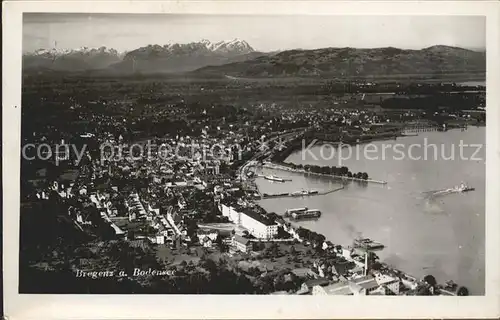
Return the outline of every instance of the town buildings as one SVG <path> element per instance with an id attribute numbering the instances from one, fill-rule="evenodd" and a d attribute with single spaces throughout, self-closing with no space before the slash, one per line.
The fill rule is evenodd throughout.
<path id="1" fill-rule="evenodd" d="M 249 208 L 244 208 L 234 203 L 232 206 L 222 203 L 219 204 L 219 209 L 222 213 L 222 215 L 227 217 L 233 222 L 248 230 L 250 234 L 257 238 L 264 239 L 270 239 L 274 237 L 278 232 L 278 226 L 276 222 L 272 221 Z"/>
<path id="2" fill-rule="evenodd" d="M 240 251 L 245 253 L 251 251 L 252 245 L 252 244 L 249 239 L 243 237 L 239 235 L 234 235 L 232 243 L 235 248 Z"/>
<path id="3" fill-rule="evenodd" d="M 387 276 L 378 278 L 371 275 L 368 275 L 344 281 L 340 281 L 336 283 L 328 285 L 323 285 L 319 284 L 314 286 L 312 290 L 313 295 L 384 295 L 399 294 L 399 281 L 395 279 L 388 279 L 391 277 Z"/>

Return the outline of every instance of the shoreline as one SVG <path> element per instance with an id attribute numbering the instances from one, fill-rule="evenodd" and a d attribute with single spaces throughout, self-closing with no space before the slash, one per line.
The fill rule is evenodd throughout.
<path id="1" fill-rule="evenodd" d="M 406 272 L 401 270 L 395 266 L 391 266 L 384 261 L 377 259 L 376 262 L 380 264 L 381 267 L 389 271 L 391 274 L 396 275 L 401 278 L 408 282 L 410 286 L 413 285 L 418 285 L 424 283 L 423 277 L 421 278 L 417 277 Z M 307 231 L 316 233 L 324 237 L 324 242 L 332 242 L 335 246 L 339 246 L 343 250 L 351 251 L 357 249 L 354 245 L 350 245 L 334 244 L 337 242 L 330 239 L 323 234 L 310 229 L 299 224 L 298 221 L 280 214 L 280 215 L 290 226 L 290 228 L 299 229 L 299 228 L 307 230 Z M 343 256 L 347 261 L 354 262 L 359 268 L 360 264 L 364 264 L 364 262 L 359 262 L 352 258 Z M 291 234 L 292 236 L 293 241 L 298 241 L 301 243 L 308 242 L 308 240 L 299 240 Z M 374 252 L 382 251 L 384 248 L 380 249 L 370 250 Z M 438 282 L 437 286 L 445 287 L 443 284 Z M 292 241 L 292 240 L 284 239 L 283 242 Z M 362 251 L 364 250 L 361 248 L 357 248 Z M 320 218 L 314 219 L 319 220 Z M 370 252 L 369 250 L 365 252 Z"/>
<path id="2" fill-rule="evenodd" d="M 298 241 L 301 243 L 308 243 L 312 246 L 312 242 L 306 239 L 299 240 L 296 236 L 289 232 L 290 228 L 295 230 L 302 229 L 309 231 L 307 232 L 315 233 L 324 237 L 324 242 L 331 242 L 336 246 L 340 246 L 341 250 L 351 252 L 357 248 L 353 245 L 340 244 L 323 234 L 308 227 L 303 226 L 298 223 L 301 221 L 292 219 L 281 214 L 278 215 L 283 218 L 289 226 L 287 232 L 293 237 L 289 239 L 279 239 L 279 242 L 287 243 L 291 241 Z M 418 277 L 402 270 L 395 265 L 391 265 L 379 258 L 373 262 L 380 264 L 381 268 L 385 270 L 405 283 L 404 286 L 410 290 L 426 283 L 424 279 L 427 276 Z M 347 261 L 355 263 L 358 268 L 365 263 L 358 261 L 350 257 L 345 256 L 341 254 Z M 447 291 L 446 284 L 449 280 L 435 283 L 437 288 Z M 459 287 L 464 287 L 452 280 L 451 281 Z M 373 250 L 373 252 L 383 251 L 384 248 L 381 249 Z M 318 220 L 322 218 L 316 218 L 308 220 Z M 362 247 L 358 249 L 363 251 Z M 258 207 L 262 207 L 258 203 Z M 267 200 L 263 198 L 260 200 Z M 431 273 L 430 276 L 434 277 Z"/>
<path id="3" fill-rule="evenodd" d="M 269 162 L 260 166 L 260 167 L 298 173 L 307 174 L 311 174 L 317 176 L 322 176 L 329 177 L 337 179 L 358 181 L 361 182 L 366 180 L 356 178 L 352 179 L 342 176 L 337 176 L 326 174 L 304 171 L 306 170 L 294 169 L 286 166 L 286 165 Z M 410 279 L 411 279 L 416 283 L 423 283 L 423 277 L 417 277 L 409 273 L 402 270 L 396 265 L 390 265 L 381 259 L 377 261 L 386 269 Z M 441 279 L 441 281 L 438 280 L 438 286 L 442 288 L 447 284 L 448 280 L 454 282 L 454 280 L 445 279 Z M 298 227 L 301 225 L 294 221 L 289 221 L 287 218 L 287 222 L 291 223 L 293 226 Z M 312 232 L 316 232 L 314 228 L 306 227 L 301 226 L 300 228 L 306 229 Z M 340 245 L 344 249 L 351 249 L 351 246 L 343 244 L 345 245 Z M 461 130 L 461 128 L 451 128 L 447 131 L 457 130 Z M 331 241 L 335 244 L 335 241 L 333 241 L 327 237 L 325 237 L 325 241 Z M 458 287 L 462 287 L 464 286 L 457 282 Z M 470 127 L 483 127 L 473 125 L 475 126 Z M 465 287 L 467 290 L 469 288 Z M 324 235 L 318 232 L 319 234 Z"/>
<path id="4" fill-rule="evenodd" d="M 458 130 L 464 131 L 471 127 L 485 127 L 487 123 L 483 122 L 469 123 L 466 121 L 463 123 L 452 123 L 446 124 L 446 129 L 444 130 L 439 126 L 427 126 L 405 129 L 404 126 L 395 131 L 391 131 L 372 135 L 368 138 L 363 139 L 357 138 L 347 139 L 347 141 L 354 140 L 352 143 L 329 139 L 317 138 L 313 137 L 308 139 L 314 144 L 312 146 L 328 144 L 337 147 L 342 145 L 349 146 L 355 146 L 367 144 L 375 142 L 379 142 L 391 140 L 397 140 L 398 138 L 413 137 L 425 132 L 440 132 L 444 133 L 449 131 Z M 271 160 L 271 162 L 283 162 L 293 153 L 297 152 L 298 146 L 289 150 L 285 157 L 280 156 L 279 160 L 275 161 Z M 268 159 L 272 159 L 276 155 L 271 155 Z"/>

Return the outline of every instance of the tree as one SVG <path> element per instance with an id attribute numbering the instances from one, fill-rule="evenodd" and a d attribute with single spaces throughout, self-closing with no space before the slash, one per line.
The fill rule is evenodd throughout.
<path id="1" fill-rule="evenodd" d="M 260 251 L 264 249 L 265 248 L 265 244 L 260 240 L 257 242 L 253 242 L 253 250 L 256 251 Z"/>
<path id="2" fill-rule="evenodd" d="M 372 263 L 371 268 L 373 270 L 381 270 L 382 266 L 382 264 L 381 263 L 376 261 L 377 262 Z"/>
<path id="3" fill-rule="evenodd" d="M 189 271 L 193 271 L 195 268 L 195 266 L 192 260 L 190 260 L 186 267 L 187 270 Z"/>
<path id="4" fill-rule="evenodd" d="M 423 279 L 425 282 L 431 286 L 435 287 L 437 284 L 437 282 L 434 276 L 432 275 L 426 275 Z"/>
<path id="5" fill-rule="evenodd" d="M 279 253 L 279 247 L 277 243 L 273 242 L 270 247 L 270 252 L 274 255 L 272 256 L 277 256 Z"/>
<path id="6" fill-rule="evenodd" d="M 206 259 L 202 258 L 202 267 L 211 273 L 216 273 L 218 268 L 216 263 L 211 259 Z"/>
<path id="7" fill-rule="evenodd" d="M 284 285 L 285 279 L 284 274 L 279 274 L 276 278 L 275 276 L 273 283 L 274 287 L 274 291 L 278 291 L 282 290 Z"/>
<path id="8" fill-rule="evenodd" d="M 316 245 L 315 248 L 315 252 L 321 254 L 325 253 L 324 252 L 324 251 L 321 245 Z"/>
<path id="9" fill-rule="evenodd" d="M 228 252 L 229 250 L 229 246 L 225 243 L 224 243 L 220 237 L 219 235 L 218 238 L 217 237 L 216 242 L 221 253 Z"/>
<path id="10" fill-rule="evenodd" d="M 466 287 L 462 286 L 457 290 L 457 296 L 468 296 L 469 294 L 468 289 Z"/>
<path id="11" fill-rule="evenodd" d="M 343 165 L 340 169 L 340 174 L 343 175 L 347 175 L 349 172 L 348 168 L 344 166 Z"/>
<path id="12" fill-rule="evenodd" d="M 428 285 L 424 285 L 417 288 L 416 296 L 431 296 L 432 294 L 429 286 Z"/>

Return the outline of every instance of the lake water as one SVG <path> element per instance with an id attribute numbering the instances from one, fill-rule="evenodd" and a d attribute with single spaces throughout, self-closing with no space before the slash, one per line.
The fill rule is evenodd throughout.
<path id="1" fill-rule="evenodd" d="M 360 147 L 361 158 L 353 156 L 341 163 L 354 172 L 367 172 L 372 179 L 388 181 L 386 185 L 350 182 L 345 189 L 327 195 L 298 198 L 262 199 L 260 203 L 267 211 L 282 214 L 287 208 L 305 207 L 322 210 L 321 219 L 314 221 L 303 221 L 298 224 L 320 233 L 336 244 L 350 245 L 357 236 L 367 237 L 385 244 L 386 248 L 378 254 L 383 261 L 419 278 L 432 273 L 440 283 L 451 280 L 468 287 L 471 295 L 484 295 L 485 276 L 485 127 L 469 127 L 466 131 L 456 130 L 420 133 L 416 136 L 372 143 L 372 150 L 378 148 L 379 152 L 368 153 L 369 159 L 364 158 L 365 145 Z M 326 177 L 321 177 L 264 168 L 260 172 L 290 178 L 291 182 L 277 183 L 260 178 L 256 180 L 261 192 L 269 194 L 302 190 L 329 190 L 339 186 L 338 180 Z M 326 158 L 330 158 L 331 154 L 325 147 L 316 146 L 310 149 L 313 156 L 299 151 L 289 156 L 287 162 L 334 166 L 339 166 L 338 154 L 330 159 L 320 159 L 321 147 Z M 453 187 L 463 181 L 476 189 L 471 192 L 450 194 L 438 197 L 431 197 L 428 192 Z M 460 142 L 464 145 L 478 144 L 484 146 L 471 159 L 477 147 L 463 147 L 460 155 Z M 454 160 L 441 159 L 441 148 L 446 157 L 450 157 L 453 149 Z M 435 160 L 432 144 L 438 147 Z M 380 150 L 386 146 L 384 158 Z M 401 149 L 407 157 L 402 160 Z M 423 150 L 427 145 L 427 158 Z M 394 144 L 402 144 L 394 149 Z M 410 148 L 412 159 L 408 157 Z"/>

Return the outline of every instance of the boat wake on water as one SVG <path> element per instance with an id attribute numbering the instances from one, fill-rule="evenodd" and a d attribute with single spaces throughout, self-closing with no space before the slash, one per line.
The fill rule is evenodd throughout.
<path id="1" fill-rule="evenodd" d="M 463 182 L 459 185 L 455 186 L 454 187 L 440 190 L 437 190 L 422 192 L 427 198 L 432 198 L 440 196 L 442 196 L 454 193 L 462 193 L 470 191 L 474 191 L 475 189 L 467 185 L 467 184 Z"/>

